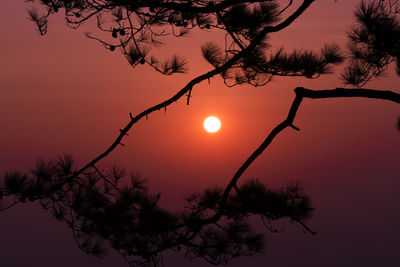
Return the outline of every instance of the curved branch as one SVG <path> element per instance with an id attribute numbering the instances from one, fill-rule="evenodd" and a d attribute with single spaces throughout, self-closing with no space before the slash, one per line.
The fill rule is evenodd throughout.
<path id="1" fill-rule="evenodd" d="M 208 72 L 195 78 L 173 96 L 170 98 L 154 106 L 147 109 L 141 113 L 134 117 L 132 115 L 130 121 L 124 128 L 120 130 L 120 133 L 115 140 L 106 150 L 84 166 L 77 172 L 74 174 L 78 175 L 82 173 L 87 169 L 95 165 L 99 161 L 104 158 L 114 150 L 119 145 L 120 145 L 123 138 L 133 126 L 137 122 L 144 117 L 146 117 L 151 113 L 160 109 L 164 109 L 171 104 L 179 100 L 183 96 L 192 90 L 195 85 L 203 81 L 221 73 L 229 68 L 246 55 L 250 51 L 252 50 L 261 43 L 268 33 L 279 31 L 287 27 L 299 17 L 315 0 L 304 0 L 301 6 L 290 16 L 282 22 L 274 26 L 268 26 L 264 28 L 254 40 L 250 43 L 248 47 L 237 54 L 221 66 L 219 66 Z"/>
<path id="2" fill-rule="evenodd" d="M 97 162 L 104 158 L 114 150 L 117 146 L 121 144 L 123 137 L 127 135 L 128 132 L 132 127 L 135 124 L 141 119 L 148 116 L 151 113 L 158 110 L 164 109 L 168 106 L 177 101 L 194 87 L 195 85 L 220 73 L 225 69 L 226 69 L 236 61 L 231 60 L 230 64 L 226 64 L 222 67 L 218 67 L 211 71 L 199 76 L 192 80 L 184 87 L 180 91 L 170 98 L 158 104 L 147 109 L 136 116 L 135 117 L 131 116 L 131 120 L 124 128 L 120 130 L 120 134 L 118 136 L 108 149 L 87 164 L 79 170 L 76 174 L 80 174 L 90 167 L 94 166 Z"/>
<path id="3" fill-rule="evenodd" d="M 293 0 L 289 0 L 289 3 L 280 11 L 279 11 L 278 15 L 282 14 L 284 12 L 293 4 Z"/>
<path id="4" fill-rule="evenodd" d="M 288 127 L 292 127 L 296 130 L 300 130 L 292 124 L 294 120 L 303 98 L 317 99 L 330 98 L 358 97 L 378 99 L 391 101 L 400 105 L 400 94 L 390 91 L 385 91 L 369 89 L 351 89 L 339 88 L 327 90 L 313 90 L 300 87 L 296 87 L 294 91 L 296 95 L 294 101 L 293 101 L 286 119 L 279 124 L 268 134 L 266 138 L 261 144 L 245 161 L 239 168 L 225 189 L 221 205 L 220 211 L 214 215 L 213 219 L 221 217 L 230 192 L 235 187 L 237 182 L 245 171 L 265 150 L 278 134 Z"/>
<path id="5" fill-rule="evenodd" d="M 237 182 L 242 175 L 245 171 L 264 151 L 278 134 L 282 131 L 288 127 L 292 126 L 295 117 L 298 109 L 303 99 L 303 97 L 296 88 L 295 90 L 296 96 L 292 104 L 287 117 L 284 121 L 279 124 L 268 134 L 266 139 L 262 143 L 246 160 L 239 168 L 227 186 L 224 191 L 223 197 L 221 205 L 221 210 L 223 210 L 226 204 L 228 196 L 233 187 L 235 187 Z"/>
<path id="6" fill-rule="evenodd" d="M 2 207 L 0 208 L 0 212 L 2 212 L 9 209 L 13 207 L 19 203 L 21 202 L 17 200 L 7 206 L 6 207 Z"/>

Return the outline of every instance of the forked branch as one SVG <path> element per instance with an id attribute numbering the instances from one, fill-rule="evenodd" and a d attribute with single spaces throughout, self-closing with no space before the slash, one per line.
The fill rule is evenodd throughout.
<path id="1" fill-rule="evenodd" d="M 317 99 L 330 98 L 334 98 L 357 97 L 387 100 L 395 103 L 400 104 L 400 94 L 390 91 L 385 91 L 369 89 L 351 89 L 339 88 L 327 90 L 313 90 L 300 87 L 296 87 L 294 91 L 296 95 L 293 101 L 286 119 L 279 124 L 269 133 L 264 141 L 260 145 L 245 161 L 240 167 L 235 174 L 225 189 L 221 205 L 222 211 L 227 202 L 228 197 L 232 189 L 236 187 L 239 179 L 245 171 L 265 150 L 277 135 L 288 127 L 291 127 L 297 130 L 299 129 L 293 125 L 294 120 L 303 98 Z M 214 216 L 218 217 L 222 213 L 218 213 Z"/>

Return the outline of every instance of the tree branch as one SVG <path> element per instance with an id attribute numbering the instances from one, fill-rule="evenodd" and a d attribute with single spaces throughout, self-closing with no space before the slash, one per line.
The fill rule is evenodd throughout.
<path id="1" fill-rule="evenodd" d="M 338 88 L 330 90 L 312 90 L 299 87 L 294 90 L 299 91 L 304 97 L 314 99 L 330 98 L 349 97 L 358 97 L 378 99 L 384 100 L 388 100 L 396 103 L 400 103 L 400 94 L 396 93 L 392 91 L 387 91 L 368 89 L 352 89 Z"/>
<path id="2" fill-rule="evenodd" d="M 250 43 L 248 47 L 235 55 L 224 64 L 221 66 L 216 67 L 212 70 L 191 80 L 187 85 L 170 98 L 154 106 L 147 109 L 141 113 L 131 119 L 129 123 L 120 131 L 120 133 L 112 144 L 102 153 L 81 168 L 76 174 L 77 175 L 81 174 L 87 169 L 95 165 L 99 161 L 104 158 L 114 150 L 121 142 L 123 138 L 133 126 L 137 122 L 144 117 L 146 117 L 151 113 L 160 109 L 164 109 L 171 104 L 179 100 L 183 96 L 191 91 L 195 85 L 203 81 L 221 73 L 229 68 L 246 55 L 250 51 L 254 49 L 265 38 L 268 33 L 279 31 L 287 27 L 299 17 L 315 0 L 304 0 L 301 6 L 290 16 L 282 22 L 274 26 L 268 26 L 263 29 L 254 40 Z"/>
<path id="3" fill-rule="evenodd" d="M 19 203 L 21 202 L 17 200 L 14 201 L 14 202 L 10 204 L 5 207 L 1 207 L 0 210 L 0 212 L 2 212 L 9 209 L 13 207 Z"/>
<path id="4" fill-rule="evenodd" d="M 300 87 L 296 87 L 294 91 L 296 95 L 293 101 L 286 119 L 279 124 L 269 133 L 264 141 L 260 145 L 245 161 L 239 168 L 225 189 L 220 207 L 220 209 L 210 220 L 220 219 L 226 206 L 228 197 L 232 189 L 236 187 L 237 182 L 250 165 L 261 155 L 279 133 L 288 127 L 299 129 L 292 124 L 294 120 L 303 98 L 317 99 L 330 98 L 358 97 L 369 98 L 392 101 L 392 102 L 400 104 L 400 94 L 390 91 L 385 91 L 369 89 L 351 89 L 339 88 L 328 90 L 313 90 Z"/>

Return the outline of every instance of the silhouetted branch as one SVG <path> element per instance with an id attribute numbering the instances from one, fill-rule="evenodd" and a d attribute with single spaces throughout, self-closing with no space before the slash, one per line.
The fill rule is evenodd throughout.
<path id="1" fill-rule="evenodd" d="M 391 101 L 396 103 L 400 103 L 400 94 L 392 91 L 388 91 L 368 89 L 354 89 L 338 88 L 330 90 L 313 90 L 307 89 L 300 87 L 295 89 L 296 93 L 299 92 L 304 97 L 313 99 L 332 98 L 355 97 L 378 99 Z"/>
<path id="2" fill-rule="evenodd" d="M 282 14 L 283 13 L 293 4 L 293 0 L 289 0 L 288 4 L 280 11 L 279 12 L 278 14 Z"/>
<path id="3" fill-rule="evenodd" d="M 237 183 L 237 182 L 245 171 L 258 157 L 269 145 L 278 134 L 286 128 L 292 126 L 295 116 L 303 98 L 302 94 L 298 92 L 297 87 L 295 90 L 296 96 L 292 104 L 287 117 L 284 121 L 279 124 L 268 134 L 266 139 L 262 143 L 246 160 L 240 167 L 224 190 L 223 199 L 221 203 L 221 210 L 223 210 L 227 202 L 230 193 L 232 189 Z M 222 215 L 219 213 L 214 216 L 217 217 Z"/>
<path id="4" fill-rule="evenodd" d="M 13 207 L 19 203 L 21 202 L 17 200 L 14 201 L 14 202 L 4 207 L 0 207 L 0 212 L 6 211 L 7 210 Z"/>
<path id="5" fill-rule="evenodd" d="M 106 177 L 104 175 L 95 165 L 90 166 L 96 171 L 101 178 L 117 190 L 120 191 L 117 185 L 111 181 Z"/>
<path id="6" fill-rule="evenodd" d="M 319 233 L 315 231 L 314 231 L 306 225 L 303 221 L 299 220 L 296 218 L 292 220 L 298 223 L 308 232 L 313 235 L 315 235 Z"/>
<path id="7" fill-rule="evenodd" d="M 121 142 L 124 137 L 132 127 L 135 124 L 141 119 L 148 116 L 152 112 L 162 109 L 179 100 L 183 96 L 189 93 L 195 85 L 199 83 L 223 72 L 232 66 L 238 61 L 244 57 L 265 39 L 265 36 L 270 33 L 279 31 L 287 27 L 297 19 L 315 0 L 304 0 L 302 4 L 295 12 L 282 22 L 274 26 L 266 26 L 248 46 L 243 50 L 235 55 L 221 66 L 217 66 L 212 70 L 204 74 L 199 76 L 192 80 L 176 94 L 170 98 L 154 106 L 149 108 L 131 119 L 129 123 L 120 131 L 120 133 L 115 140 L 106 150 L 80 169 L 77 173 L 78 175 L 101 160 L 111 153 Z"/>
<path id="8" fill-rule="evenodd" d="M 351 89 L 339 88 L 328 90 L 316 90 L 306 89 L 302 87 L 298 87 L 294 89 L 296 95 L 293 101 L 286 119 L 279 124 L 268 134 L 266 138 L 261 144 L 244 162 L 237 171 L 227 186 L 224 191 L 223 198 L 221 204 L 221 210 L 223 210 L 227 202 L 230 193 L 237 183 L 237 182 L 245 171 L 265 150 L 277 135 L 288 127 L 293 127 L 293 122 L 294 120 L 303 98 L 317 99 L 332 98 L 357 97 L 378 99 L 391 101 L 395 103 L 400 103 L 400 94 L 390 91 L 385 91 L 369 89 Z M 219 212 L 213 218 L 217 218 L 221 216 L 223 212 Z"/>

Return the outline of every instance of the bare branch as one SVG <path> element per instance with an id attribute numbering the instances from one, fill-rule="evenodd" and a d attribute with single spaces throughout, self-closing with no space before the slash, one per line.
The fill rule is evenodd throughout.
<path id="1" fill-rule="evenodd" d="M 0 207 L 0 212 L 6 211 L 7 210 L 13 207 L 19 203 L 21 202 L 17 200 L 12 203 L 4 207 Z"/>
<path id="2" fill-rule="evenodd" d="M 358 97 L 385 100 L 400 104 L 400 94 L 390 91 L 385 91 L 369 89 L 349 89 L 339 88 L 328 90 L 316 90 L 306 89 L 302 87 L 298 87 L 294 89 L 296 95 L 293 101 L 286 119 L 279 124 L 268 134 L 266 138 L 248 158 L 244 162 L 237 171 L 226 187 L 224 192 L 220 210 L 212 219 L 218 218 L 220 217 L 227 203 L 228 197 L 231 191 L 236 185 L 240 178 L 247 169 L 265 150 L 271 143 L 277 135 L 288 127 L 293 127 L 293 122 L 294 120 L 303 98 L 317 99 L 332 98 L 339 98 Z"/>

